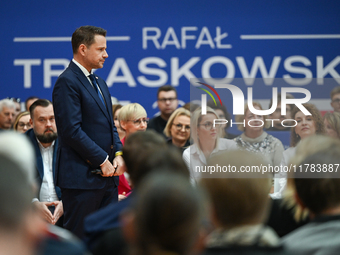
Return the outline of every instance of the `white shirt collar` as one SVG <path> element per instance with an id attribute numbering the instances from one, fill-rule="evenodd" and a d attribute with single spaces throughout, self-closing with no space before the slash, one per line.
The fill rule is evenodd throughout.
<path id="1" fill-rule="evenodd" d="M 72 61 L 79 67 L 86 77 L 87 77 L 91 74 L 93 74 L 93 70 L 92 69 L 90 74 L 87 69 L 78 62 L 73 58 Z"/>

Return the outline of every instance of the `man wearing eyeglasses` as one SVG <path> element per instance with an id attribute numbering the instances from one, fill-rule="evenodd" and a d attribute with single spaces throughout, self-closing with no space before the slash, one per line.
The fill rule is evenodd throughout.
<path id="1" fill-rule="evenodd" d="M 340 86 L 338 86 L 334 88 L 331 92 L 330 96 L 332 101 L 331 100 L 331 105 L 333 108 L 335 112 L 340 112 Z"/>
<path id="2" fill-rule="evenodd" d="M 4 99 L 0 101 L 0 130 L 8 130 L 10 129 L 15 118 L 15 107 L 16 107 L 13 101 L 9 99 Z"/>
<path id="3" fill-rule="evenodd" d="M 152 129 L 161 134 L 165 137 L 164 133 L 163 132 L 166 126 L 168 120 L 172 113 L 176 110 L 178 106 L 178 102 L 177 93 L 176 89 L 170 85 L 164 85 L 158 89 L 157 96 L 157 101 L 158 107 L 160 111 L 160 115 L 151 119 L 148 125 L 148 129 Z"/>

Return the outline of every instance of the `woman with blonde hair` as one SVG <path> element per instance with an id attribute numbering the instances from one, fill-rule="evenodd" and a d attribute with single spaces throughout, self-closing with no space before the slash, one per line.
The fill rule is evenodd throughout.
<path id="1" fill-rule="evenodd" d="M 324 116 L 323 118 L 325 127 L 325 130 L 328 136 L 335 138 L 340 139 L 340 113 L 338 112 L 327 112 Z"/>
<path id="2" fill-rule="evenodd" d="M 214 120 L 219 118 L 218 114 L 211 108 L 207 106 L 206 110 L 206 114 L 201 114 L 201 108 L 196 109 L 192 115 L 191 128 L 191 137 L 194 143 L 186 149 L 183 153 L 183 158 L 188 167 L 190 171 L 191 177 L 191 181 L 195 183 L 201 178 L 201 173 L 204 172 L 207 165 L 207 160 L 213 155 L 225 150 L 236 150 L 237 148 L 236 143 L 232 140 L 222 138 L 222 130 L 221 125 L 217 124 L 215 126 Z"/>
<path id="3" fill-rule="evenodd" d="M 17 115 L 13 125 L 13 129 L 21 133 L 25 133 L 28 130 L 32 128 L 30 121 L 30 113 L 27 111 L 23 111 L 25 112 L 21 112 Z"/>
<path id="4" fill-rule="evenodd" d="M 123 145 L 124 145 L 126 137 L 127 137 L 131 134 L 137 131 L 145 131 L 147 127 L 149 120 L 147 117 L 146 109 L 145 111 L 144 107 L 137 103 L 131 103 L 122 107 L 118 115 L 119 124 L 121 128 L 125 131 L 125 137 L 121 140 Z"/>
<path id="5" fill-rule="evenodd" d="M 164 130 L 164 134 L 169 138 L 167 142 L 181 149 L 183 153 L 183 151 L 190 145 L 189 137 L 190 139 L 190 111 L 187 110 L 181 107 L 174 111 L 171 115 Z"/>
<path id="6" fill-rule="evenodd" d="M 256 153 L 264 159 L 267 164 L 274 166 L 279 166 L 281 161 L 282 155 L 284 148 L 281 141 L 263 130 L 270 125 L 270 121 L 266 121 L 266 116 L 255 114 L 251 112 L 247 104 L 246 103 L 244 111 L 244 115 L 237 115 L 235 119 L 237 123 L 243 122 L 243 125 L 238 123 L 238 129 L 244 132 L 241 135 L 234 139 L 240 149 L 245 150 Z M 253 101 L 253 105 L 256 110 L 262 110 L 261 104 Z"/>
<path id="7" fill-rule="evenodd" d="M 135 132 L 140 131 L 145 131 L 147 127 L 148 120 L 146 111 L 143 106 L 137 103 L 131 103 L 122 107 L 119 112 L 118 117 L 120 128 L 125 132 L 125 136 L 121 140 L 123 147 L 127 137 Z M 128 175 L 129 174 L 125 173 L 119 177 L 119 184 L 118 188 L 119 200 L 124 199 L 132 190 L 129 184 L 128 179 Z"/>

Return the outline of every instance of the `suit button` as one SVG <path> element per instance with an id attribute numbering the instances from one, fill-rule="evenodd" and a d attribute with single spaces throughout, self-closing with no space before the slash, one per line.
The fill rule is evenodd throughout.
<path id="1" fill-rule="evenodd" d="M 113 147 L 115 146 L 111 145 L 111 149 L 115 148 Z"/>

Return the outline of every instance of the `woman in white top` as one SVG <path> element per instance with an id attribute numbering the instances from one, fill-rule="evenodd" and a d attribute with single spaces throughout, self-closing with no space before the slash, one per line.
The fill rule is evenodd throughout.
<path id="1" fill-rule="evenodd" d="M 222 130 L 219 124 L 214 125 L 214 120 L 219 118 L 216 112 L 211 108 L 207 107 L 206 111 L 206 115 L 201 115 L 201 108 L 196 109 L 192 115 L 191 126 L 191 137 L 195 143 L 187 148 L 183 153 L 183 158 L 188 167 L 190 171 L 192 181 L 196 182 L 201 178 L 201 173 L 206 171 L 207 159 L 208 161 L 209 157 L 221 151 L 228 150 L 233 150 L 237 149 L 236 143 L 232 140 L 221 138 L 222 134 Z"/>
<path id="2" fill-rule="evenodd" d="M 296 126 L 291 129 L 291 147 L 284 151 L 281 163 L 282 166 L 289 166 L 290 161 L 296 152 L 296 146 L 300 140 L 306 139 L 305 138 L 315 134 L 325 134 L 325 129 L 322 117 L 318 109 L 312 104 L 302 104 L 312 115 L 305 115 L 299 108 L 295 107 L 292 112 L 292 117 L 296 122 Z M 287 173 L 282 173 L 277 175 L 274 181 L 274 193 L 270 196 L 277 199 L 282 197 L 282 194 L 286 186 L 287 178 Z"/>

